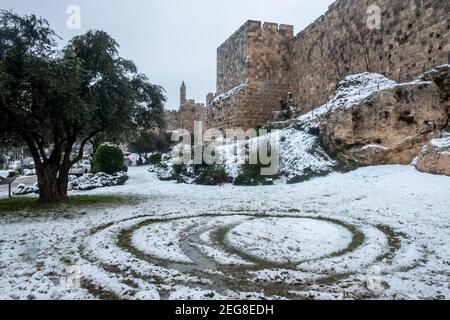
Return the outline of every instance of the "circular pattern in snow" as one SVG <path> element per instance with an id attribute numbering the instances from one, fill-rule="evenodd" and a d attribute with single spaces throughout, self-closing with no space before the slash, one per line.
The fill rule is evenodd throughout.
<path id="1" fill-rule="evenodd" d="M 175 221 L 167 223 L 157 223 L 148 225 L 136 230 L 131 239 L 133 246 L 144 253 L 156 257 L 156 258 L 170 260 L 183 263 L 192 263 L 191 259 L 187 257 L 180 247 L 179 243 L 180 239 L 180 235 L 186 227 L 186 222 Z"/>
<path id="2" fill-rule="evenodd" d="M 351 243 L 353 237 L 351 232 L 343 226 L 328 221 L 304 218 L 266 218 L 252 220 L 241 224 L 232 229 L 228 234 L 226 238 L 226 243 L 233 248 L 250 256 L 258 259 L 274 263 L 299 263 L 304 261 L 313 260 L 333 255 L 346 250 Z"/>
<path id="3" fill-rule="evenodd" d="M 249 295 L 259 298 L 263 297 L 254 291 L 256 282 L 258 291 L 264 290 L 264 297 L 282 295 L 288 298 L 303 297 L 303 293 L 316 290 L 318 283 L 325 283 L 331 286 L 351 277 L 359 277 L 359 281 L 372 281 L 386 270 L 399 271 L 416 268 L 423 257 L 420 248 L 409 245 L 404 237 L 385 225 L 372 225 L 362 222 L 344 221 L 323 217 L 314 217 L 283 213 L 260 215 L 240 212 L 221 215 L 208 214 L 186 217 L 180 216 L 160 218 L 142 216 L 95 227 L 80 248 L 86 268 L 91 266 L 97 268 L 93 276 L 83 276 L 86 288 L 99 288 L 114 297 L 132 297 L 141 298 L 154 293 L 155 283 L 164 283 L 163 298 L 179 297 L 170 293 L 169 287 L 189 292 L 189 298 L 197 296 L 238 299 Z M 91 292 L 96 295 L 97 289 Z"/>

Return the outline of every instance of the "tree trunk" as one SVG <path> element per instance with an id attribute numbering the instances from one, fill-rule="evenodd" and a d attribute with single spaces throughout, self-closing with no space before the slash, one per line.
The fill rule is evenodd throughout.
<path id="1" fill-rule="evenodd" d="M 372 72 L 372 69 L 370 57 L 370 50 L 369 48 L 365 48 L 365 56 L 366 68 L 368 72 Z"/>
<path id="2" fill-rule="evenodd" d="M 44 203 L 57 203 L 66 201 L 68 199 L 67 192 L 68 176 L 68 172 L 63 172 L 66 170 L 60 170 L 60 167 L 57 165 L 40 165 L 36 173 L 37 173 L 39 192 L 39 202 Z"/>

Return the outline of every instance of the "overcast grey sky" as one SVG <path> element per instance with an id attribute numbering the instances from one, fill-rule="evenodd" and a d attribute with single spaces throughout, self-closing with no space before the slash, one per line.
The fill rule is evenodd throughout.
<path id="1" fill-rule="evenodd" d="M 140 71 L 146 74 L 153 83 L 162 85 L 166 89 L 168 98 L 167 107 L 171 109 L 177 109 L 179 104 L 179 86 L 184 79 L 188 88 L 188 97 L 204 103 L 206 93 L 215 91 L 216 77 L 216 48 L 248 19 L 289 24 L 294 24 L 296 34 L 320 16 L 334 0 L 178 0 L 0 0 L 1 9 L 11 9 L 20 14 L 37 14 L 47 19 L 65 43 L 75 35 L 83 33 L 90 29 L 101 29 L 106 31 L 117 40 L 121 47 L 120 54 L 125 58 L 134 60 Z M 70 30 L 65 26 L 69 16 L 66 12 L 69 5 L 78 5 L 81 10 L 81 30 Z"/>

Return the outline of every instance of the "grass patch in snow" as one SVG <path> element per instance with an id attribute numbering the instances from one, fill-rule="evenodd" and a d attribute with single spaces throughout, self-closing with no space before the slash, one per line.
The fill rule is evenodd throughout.
<path id="1" fill-rule="evenodd" d="M 0 199 L 0 216 L 10 213 L 19 213 L 25 211 L 40 214 L 62 210 L 67 213 L 67 209 L 79 209 L 88 208 L 93 206 L 98 207 L 106 207 L 136 203 L 138 198 L 112 195 L 77 195 L 75 196 L 71 196 L 66 202 L 58 204 L 43 204 L 39 203 L 37 198 L 25 197 L 15 197 L 7 199 Z"/>

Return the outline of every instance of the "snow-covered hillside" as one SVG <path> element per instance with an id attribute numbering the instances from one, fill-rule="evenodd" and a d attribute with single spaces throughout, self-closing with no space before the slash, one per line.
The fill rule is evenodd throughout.
<path id="1" fill-rule="evenodd" d="M 280 139 L 279 154 L 279 177 L 289 182 L 297 182 L 306 180 L 312 177 L 325 175 L 333 171 L 337 163 L 327 153 L 322 146 L 319 135 L 320 120 L 328 113 L 343 108 L 348 108 L 361 101 L 378 91 L 394 87 L 397 83 L 379 74 L 373 73 L 364 73 L 356 75 L 348 76 L 338 84 L 335 96 L 327 103 L 301 116 L 290 126 L 275 134 L 273 133 L 236 144 L 223 141 L 225 145 L 217 148 L 216 154 L 220 156 L 229 177 L 236 178 L 241 172 L 242 157 L 237 154 L 236 149 L 274 139 Z M 168 158 L 163 168 L 155 169 L 163 180 L 172 176 L 172 160 Z M 192 177 L 184 180 L 188 182 L 193 182 Z"/>

